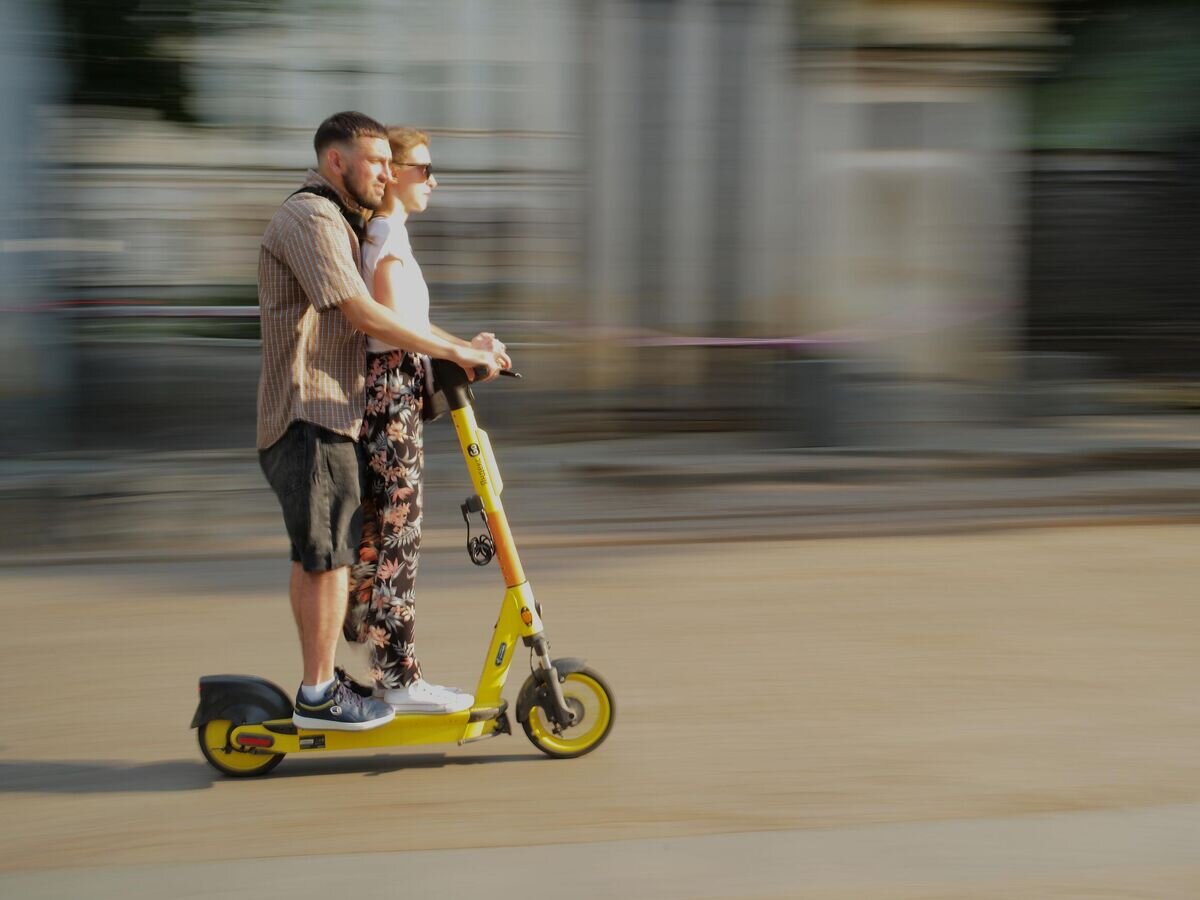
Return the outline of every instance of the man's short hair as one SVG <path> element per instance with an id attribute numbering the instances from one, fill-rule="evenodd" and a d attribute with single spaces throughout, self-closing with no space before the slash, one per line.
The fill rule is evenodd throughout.
<path id="1" fill-rule="evenodd" d="M 387 139 L 387 132 L 383 125 L 365 114 L 354 111 L 345 111 L 332 115 L 322 122 L 314 135 L 314 148 L 319 159 L 323 151 L 332 144 L 340 142 L 347 142 L 362 136 Z"/>

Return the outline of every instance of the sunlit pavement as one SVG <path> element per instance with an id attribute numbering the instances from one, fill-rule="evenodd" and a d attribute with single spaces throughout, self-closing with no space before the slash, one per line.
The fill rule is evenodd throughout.
<path id="1" fill-rule="evenodd" d="M 619 704 L 613 736 L 594 754 L 572 762 L 544 759 L 519 735 L 468 746 L 287 760 L 264 780 L 221 779 L 203 763 L 188 727 L 198 674 L 252 671 L 291 689 L 297 675 L 295 639 L 284 594 L 285 560 L 10 567 L 1 574 L 6 625 L 0 644 L 7 719 L 0 742 L 0 896 L 20 897 L 316 896 L 374 889 L 424 897 L 523 897 L 544 889 L 582 897 L 976 898 L 1196 897 L 1200 889 L 1200 707 L 1200 615 L 1193 573 L 1199 526 L 1109 526 L 900 537 L 633 547 L 529 547 L 523 556 L 557 655 L 581 655 L 610 679 Z M 497 571 L 471 567 L 457 550 L 432 550 L 421 562 L 419 649 L 432 679 L 468 687 L 476 679 L 499 599 Z M 512 698 L 523 673 L 517 665 L 505 693 Z"/>

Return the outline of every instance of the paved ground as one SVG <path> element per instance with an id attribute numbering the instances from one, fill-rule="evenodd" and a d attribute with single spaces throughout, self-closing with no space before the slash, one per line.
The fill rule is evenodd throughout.
<path id="1" fill-rule="evenodd" d="M 1194 572 L 1199 526 L 1114 526 L 926 536 L 608 547 L 531 546 L 523 553 L 558 654 L 584 655 L 612 681 L 619 703 L 615 732 L 600 751 L 574 762 L 543 759 L 520 735 L 461 748 L 287 760 L 266 780 L 221 780 L 201 761 L 188 725 L 201 672 L 252 671 L 290 686 L 297 664 L 279 562 L 251 558 L 220 563 L 10 566 L 0 574 L 0 657 L 6 724 L 0 738 L 0 897 L 323 897 L 337 892 L 430 897 L 490 896 L 849 898 L 1193 898 L 1200 895 L 1200 610 Z M 424 665 L 437 681 L 474 682 L 498 598 L 494 569 L 474 570 L 455 552 L 433 550 L 423 561 L 420 638 Z"/>

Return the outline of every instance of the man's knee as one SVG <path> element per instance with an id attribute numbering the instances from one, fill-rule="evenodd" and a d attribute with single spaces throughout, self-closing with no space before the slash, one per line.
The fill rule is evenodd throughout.
<path id="1" fill-rule="evenodd" d="M 300 563 L 293 563 L 295 571 L 295 577 L 303 593 L 318 593 L 336 587 L 348 585 L 349 566 L 342 566 L 328 569 L 308 570 Z"/>
<path id="2" fill-rule="evenodd" d="M 292 547 L 291 557 L 307 572 L 330 571 L 355 563 L 362 522 L 361 510 L 362 458 L 354 441 L 310 423 L 298 421 L 293 423 L 278 443 L 260 453 L 262 467 L 279 500 Z"/>

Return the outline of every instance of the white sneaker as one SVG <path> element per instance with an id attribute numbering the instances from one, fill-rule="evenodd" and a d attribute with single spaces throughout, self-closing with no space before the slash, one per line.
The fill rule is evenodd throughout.
<path id="1" fill-rule="evenodd" d="M 420 679 L 407 687 L 384 690 L 377 695 L 399 712 L 449 713 L 470 709 L 474 702 L 473 695 L 454 689 L 432 684 Z"/>

